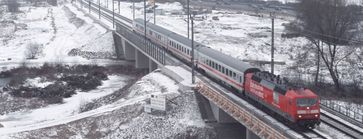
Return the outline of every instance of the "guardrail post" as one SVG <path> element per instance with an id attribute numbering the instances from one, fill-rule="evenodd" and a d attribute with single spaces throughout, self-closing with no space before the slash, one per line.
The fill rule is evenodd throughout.
<path id="1" fill-rule="evenodd" d="M 165 49 L 163 52 L 163 60 L 164 66 L 166 64 L 165 61 Z"/>
<path id="2" fill-rule="evenodd" d="M 114 0 L 112 0 L 112 20 L 113 28 L 115 28 L 115 19 L 114 16 L 115 18 L 114 5 Z"/>
<path id="3" fill-rule="evenodd" d="M 348 115 L 348 114 L 350 110 L 346 108 L 345 107 L 346 111 L 345 113 L 347 113 L 344 115 Z"/>
<path id="4" fill-rule="evenodd" d="M 99 15 L 99 19 L 101 19 L 101 15 L 100 8 L 101 6 L 100 1 L 102 0 L 98 0 L 98 7 Z"/>

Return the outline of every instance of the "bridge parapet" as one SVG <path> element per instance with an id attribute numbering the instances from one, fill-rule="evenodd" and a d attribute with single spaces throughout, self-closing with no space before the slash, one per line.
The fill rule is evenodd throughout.
<path id="1" fill-rule="evenodd" d="M 116 26 L 116 33 L 120 35 L 125 38 L 131 43 L 136 47 L 141 50 L 147 54 L 152 58 L 153 58 L 155 62 L 159 62 L 159 64 L 164 65 L 165 65 L 165 51 L 161 46 L 157 45 L 150 41 L 145 39 L 143 36 L 138 35 L 129 28 L 126 28 L 127 25 L 122 25 L 121 23 L 117 23 Z"/>
<path id="2" fill-rule="evenodd" d="M 248 129 L 254 133 L 255 134 L 262 138 L 271 139 L 286 139 L 290 138 L 281 133 L 271 126 L 259 119 L 250 112 L 235 103 L 223 95 L 219 93 L 218 92 L 218 91 L 212 88 L 208 85 L 203 82 L 204 81 L 199 81 L 195 89 L 204 96 L 210 101 L 213 101 L 218 107 L 222 109 L 229 114 L 236 120 L 242 124 Z"/>

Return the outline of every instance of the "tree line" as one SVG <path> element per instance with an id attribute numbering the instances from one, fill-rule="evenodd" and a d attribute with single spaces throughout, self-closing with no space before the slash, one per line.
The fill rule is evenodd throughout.
<path id="1" fill-rule="evenodd" d="M 315 83 L 317 86 L 321 60 L 326 67 L 333 81 L 336 89 L 341 90 L 340 72 L 338 66 L 343 60 L 355 52 L 357 46 L 361 47 L 362 41 L 356 39 L 359 24 L 362 20 L 362 7 L 357 5 L 351 5 L 345 0 L 300 0 L 297 9 L 297 15 L 298 25 L 294 29 L 310 40 L 315 47 L 314 51 L 317 56 L 316 66 L 317 68 L 315 76 Z"/>

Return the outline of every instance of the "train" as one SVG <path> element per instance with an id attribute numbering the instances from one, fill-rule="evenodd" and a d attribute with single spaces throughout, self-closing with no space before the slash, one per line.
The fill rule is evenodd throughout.
<path id="1" fill-rule="evenodd" d="M 283 120 L 298 126 L 306 128 L 314 128 L 320 124 L 320 102 L 318 95 L 306 88 L 296 87 L 287 84 L 286 79 L 262 70 L 242 61 L 222 53 L 197 42 L 194 42 L 195 50 L 194 54 L 195 60 L 195 66 L 198 70 L 233 90 L 240 97 L 244 97 L 248 98 L 272 112 L 283 118 Z M 147 23 L 146 32 L 146 38 L 151 41 L 163 47 L 167 51 L 174 55 L 185 62 L 191 64 L 192 53 L 191 40 L 183 36 L 159 26 L 151 23 Z M 145 35 L 144 20 L 140 18 L 133 19 L 132 25 L 133 31 L 141 35 Z"/>

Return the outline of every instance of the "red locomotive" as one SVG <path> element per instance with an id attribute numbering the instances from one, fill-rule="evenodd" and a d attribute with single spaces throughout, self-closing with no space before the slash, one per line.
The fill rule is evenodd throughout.
<path id="1" fill-rule="evenodd" d="M 296 123 L 301 126 L 310 128 L 314 128 L 315 126 L 320 124 L 320 109 L 318 96 L 308 89 L 302 88 L 295 89 L 286 85 L 286 81 L 277 76 L 267 72 L 256 72 L 246 74 L 245 79 L 245 95 L 246 95 L 259 103 L 293 123 Z"/>

